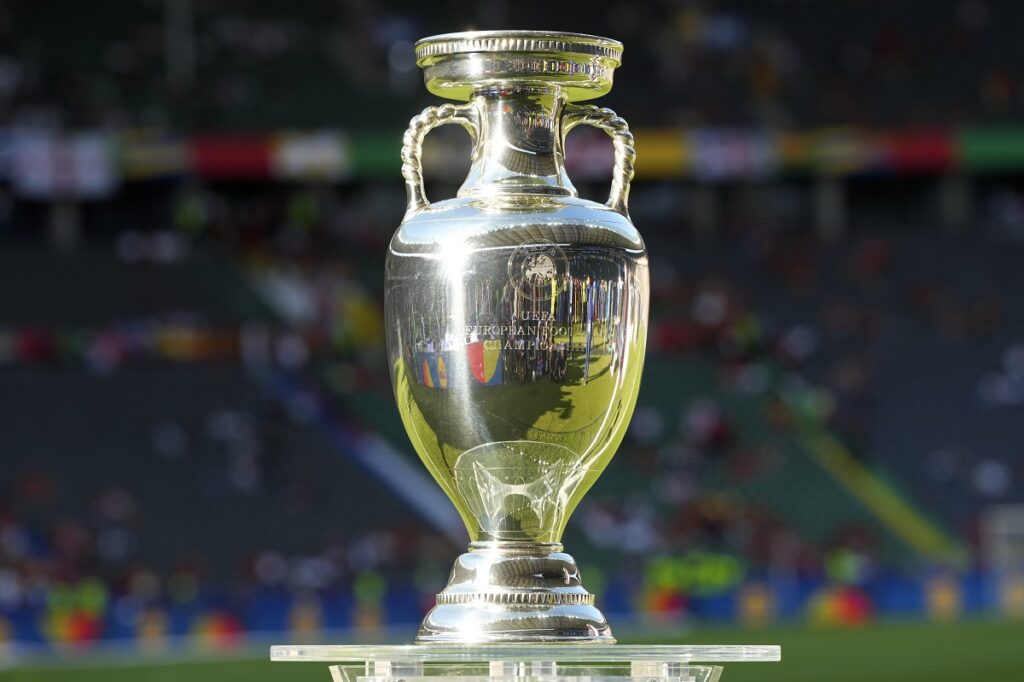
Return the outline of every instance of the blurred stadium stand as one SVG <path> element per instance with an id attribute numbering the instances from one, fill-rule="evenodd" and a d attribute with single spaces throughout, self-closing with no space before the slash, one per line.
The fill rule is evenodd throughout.
<path id="1" fill-rule="evenodd" d="M 652 254 L 653 296 L 648 365 L 631 435 L 571 522 L 566 540 L 607 611 L 633 619 L 858 622 L 880 615 L 1024 614 L 1018 506 L 1024 503 L 1024 184 L 1024 87 L 1016 44 L 1024 16 L 1014 2 L 971 0 L 888 4 L 885 13 L 860 2 L 663 2 L 546 6 L 532 27 L 514 3 L 400 3 L 388 13 L 367 3 L 113 2 L 90 6 L 87 31 L 75 22 L 81 3 L 9 0 L 0 11 L 0 641 L 89 644 L 130 637 L 149 642 L 192 633 L 227 642 L 245 632 L 381 627 L 416 622 L 440 586 L 461 541 L 453 517 L 411 452 L 393 404 L 383 356 L 380 304 L 384 250 L 404 207 L 397 153 L 405 120 L 430 100 L 412 61 L 412 40 L 465 27 L 565 28 L 615 36 L 626 43 L 625 63 L 607 103 L 634 123 L 641 155 L 631 209 Z M 607 140 L 577 132 L 570 140 L 568 169 L 585 196 L 600 197 L 611 165 Z M 441 131 L 424 151 L 435 194 L 451 195 L 465 169 L 466 140 Z"/>

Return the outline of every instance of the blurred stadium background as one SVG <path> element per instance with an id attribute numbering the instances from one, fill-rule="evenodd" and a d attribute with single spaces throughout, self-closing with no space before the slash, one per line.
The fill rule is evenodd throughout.
<path id="1" fill-rule="evenodd" d="M 412 42 L 433 33 L 472 28 L 559 28 L 616 37 L 627 46 L 615 89 L 603 102 L 631 121 L 640 153 L 630 209 L 653 257 L 651 346 L 640 401 L 627 442 L 571 521 L 566 541 L 623 640 L 783 643 L 785 663 L 726 670 L 727 680 L 1024 679 L 1024 121 L 1024 8 L 1013 0 L 847 1 L 754 0 L 557 3 L 449 0 L 442 2 L 159 0 L 93 2 L 2 0 L 0 4 L 0 680 L 327 679 L 323 666 L 283 668 L 262 662 L 270 641 L 407 641 L 466 538 L 457 518 L 410 450 L 393 404 L 383 354 L 381 296 L 384 251 L 405 207 L 397 153 L 405 123 L 430 99 L 414 63 Z M 608 141 L 582 130 L 569 137 L 569 172 L 585 197 L 603 196 L 612 162 Z M 452 195 L 469 164 L 466 135 L 442 129 L 424 151 L 433 196 Z"/>

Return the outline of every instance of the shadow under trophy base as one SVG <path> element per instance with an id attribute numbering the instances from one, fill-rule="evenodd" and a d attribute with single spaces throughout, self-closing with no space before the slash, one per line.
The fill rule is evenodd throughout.
<path id="1" fill-rule="evenodd" d="M 616 40 L 569 33 L 495 31 L 440 35 L 417 42 L 416 55 L 430 92 L 461 103 L 429 107 L 412 119 L 402 149 L 402 171 L 408 194 L 408 209 L 387 253 L 385 296 L 388 358 L 397 405 L 410 441 L 431 475 L 453 502 L 470 534 L 469 552 L 458 556 L 449 581 L 422 623 L 414 646 L 278 646 L 270 652 L 274 661 L 330 661 L 335 682 L 426 682 L 426 677 L 457 677 L 464 682 L 505 679 L 673 682 L 715 682 L 722 671 L 717 662 L 779 660 L 776 646 L 616 646 L 606 618 L 583 585 L 574 559 L 562 551 L 561 538 L 570 515 L 615 454 L 634 410 L 643 365 L 648 317 L 648 259 L 643 242 L 626 210 L 636 151 L 627 124 L 612 111 L 578 103 L 607 94 L 623 48 Z M 473 144 L 470 172 L 455 198 L 429 203 L 423 189 L 421 146 L 429 130 L 454 123 L 468 130 Z M 615 155 L 609 200 L 603 204 L 579 198 L 563 166 L 565 134 L 579 125 L 595 126 L 610 135 Z"/>

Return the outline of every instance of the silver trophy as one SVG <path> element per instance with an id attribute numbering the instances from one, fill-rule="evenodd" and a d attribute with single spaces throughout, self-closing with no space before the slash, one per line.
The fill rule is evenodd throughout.
<path id="1" fill-rule="evenodd" d="M 615 454 L 633 413 L 643 365 L 648 313 L 648 267 L 644 243 L 628 216 L 627 199 L 636 151 L 626 122 L 610 110 L 576 103 L 608 93 L 623 47 L 618 41 L 584 35 L 529 32 L 488 32 L 441 35 L 418 42 L 416 52 L 430 92 L 466 103 L 427 108 L 412 120 L 401 152 L 409 206 L 387 255 L 386 309 L 390 366 L 395 394 L 405 428 L 419 456 L 461 514 L 470 535 L 469 551 L 457 559 L 449 583 L 420 627 L 418 642 L 506 642 L 614 641 L 606 619 L 583 584 L 576 563 L 559 544 L 569 516 Z M 444 123 L 465 126 L 473 139 L 472 167 L 456 198 L 430 203 L 424 196 L 420 155 L 425 134 Z M 564 168 L 564 136 L 578 125 L 592 125 L 610 134 L 616 151 L 611 192 L 606 205 L 579 198 Z"/>
<path id="2" fill-rule="evenodd" d="M 634 409 L 644 357 L 648 300 L 648 271 L 644 244 L 627 215 L 627 197 L 636 153 L 626 123 L 609 110 L 577 103 L 607 93 L 623 47 L 616 41 L 578 34 L 503 31 L 442 35 L 418 42 L 417 57 L 431 92 L 466 103 L 430 107 L 413 119 L 404 139 L 402 160 L 409 201 L 405 219 L 391 242 L 387 259 L 386 307 L 390 368 L 399 411 L 417 453 L 460 512 L 470 535 L 469 551 L 457 559 L 450 581 L 421 625 L 416 645 L 284 645 L 271 648 L 273 661 L 329 661 L 335 682 L 430 682 L 444 677 L 466 682 L 718 682 L 724 661 L 779 661 L 779 646 L 618 645 L 560 540 L 569 516 L 614 455 Z M 433 128 L 450 122 L 466 127 L 473 140 L 472 167 L 456 198 L 431 204 L 424 197 L 420 158 L 422 139 Z M 615 152 L 614 175 L 607 205 L 579 199 L 562 165 L 565 133 L 583 123 L 601 128 L 612 137 Z"/>

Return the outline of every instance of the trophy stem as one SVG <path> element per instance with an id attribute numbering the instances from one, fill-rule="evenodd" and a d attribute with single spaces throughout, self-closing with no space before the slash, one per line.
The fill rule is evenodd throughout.
<path id="1" fill-rule="evenodd" d="M 560 543 L 540 543 L 497 541 L 471 543 L 470 551 L 457 558 L 447 586 L 437 597 L 436 604 L 423 621 L 416 642 L 421 643 L 534 642 L 580 642 L 611 643 L 615 641 L 604 615 L 594 604 L 594 596 L 583 587 L 578 567 L 571 556 L 563 552 Z"/>

